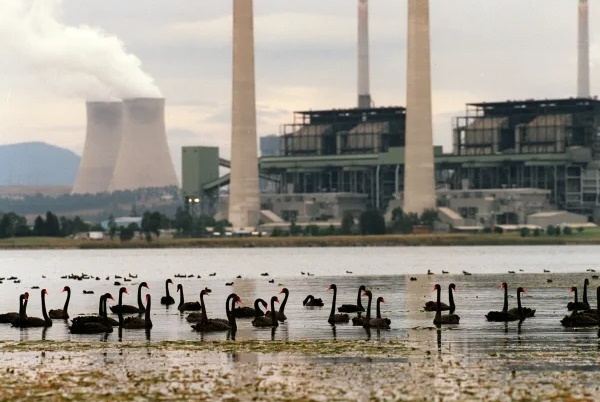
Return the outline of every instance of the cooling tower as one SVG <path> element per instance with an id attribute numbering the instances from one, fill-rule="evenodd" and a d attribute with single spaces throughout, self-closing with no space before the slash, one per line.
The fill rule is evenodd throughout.
<path id="1" fill-rule="evenodd" d="M 408 0 L 408 18 L 407 69 L 406 133 L 403 210 L 408 213 L 421 213 L 426 209 L 436 209 L 433 145 L 430 51 L 429 0 Z"/>
<path id="2" fill-rule="evenodd" d="M 253 0 L 233 0 L 233 54 L 232 111 L 231 162 L 229 204 L 229 212 L 228 219 L 235 229 L 257 227 L 260 211 L 260 201 L 258 171 L 255 84 L 253 16 Z"/>
<path id="3" fill-rule="evenodd" d="M 369 61 L 369 31 L 368 0 L 358 0 L 358 108 L 371 108 L 370 84 Z"/>
<path id="4" fill-rule="evenodd" d="M 579 0 L 578 17 L 578 64 L 577 95 L 580 98 L 586 98 L 590 97 L 590 80 L 589 57 L 589 15 L 588 0 Z"/>
<path id="5" fill-rule="evenodd" d="M 82 194 L 86 193 L 95 194 L 109 191 L 109 187 L 113 172 L 121 140 L 122 114 L 122 102 L 86 102 L 87 116 L 87 130 L 85 143 L 77 176 L 72 189 L 72 194 Z"/>
<path id="6" fill-rule="evenodd" d="M 123 100 L 123 122 L 122 129 L 123 133 L 110 187 L 110 191 L 131 190 L 141 188 L 174 186 L 179 186 L 173 164 L 170 155 L 167 142 L 164 115 L 165 100 L 161 98 L 137 98 Z"/>

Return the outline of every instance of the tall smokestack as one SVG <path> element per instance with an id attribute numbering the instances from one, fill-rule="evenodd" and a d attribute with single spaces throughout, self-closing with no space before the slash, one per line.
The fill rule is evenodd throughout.
<path id="1" fill-rule="evenodd" d="M 369 27 L 368 4 L 368 0 L 358 0 L 358 108 L 371 108 L 370 84 L 369 61 Z"/>
<path id="2" fill-rule="evenodd" d="M 232 110 L 231 163 L 229 202 L 229 221 L 236 229 L 254 227 L 258 225 L 260 210 L 260 199 L 258 173 L 256 111 L 254 53 L 253 0 L 233 0 L 233 53 Z"/>
<path id="3" fill-rule="evenodd" d="M 588 0 L 579 0 L 578 17 L 578 69 L 577 94 L 579 98 L 586 98 L 590 97 L 590 80 L 589 57 L 589 13 Z"/>
<path id="4" fill-rule="evenodd" d="M 408 0 L 407 91 L 406 143 L 405 148 L 404 181 L 404 193 L 403 210 L 408 213 L 421 213 L 426 209 L 436 209 L 433 145 L 431 87 L 430 46 L 429 0 Z"/>
<path id="5" fill-rule="evenodd" d="M 87 119 L 86 140 L 77 176 L 72 190 L 72 194 L 92 194 L 108 192 L 120 144 L 122 131 L 122 120 L 123 106 L 122 102 L 86 102 Z"/>
<path id="6" fill-rule="evenodd" d="M 132 190 L 141 188 L 175 186 L 179 185 L 169 151 L 167 142 L 164 116 L 165 100 L 161 98 L 136 98 L 124 100 L 123 105 L 123 132 L 113 176 L 110 187 L 110 191 L 125 190 Z"/>

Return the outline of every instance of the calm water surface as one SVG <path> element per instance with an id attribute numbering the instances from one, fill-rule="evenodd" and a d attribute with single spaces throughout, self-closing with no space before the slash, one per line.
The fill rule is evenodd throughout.
<path id="1" fill-rule="evenodd" d="M 597 329 L 564 329 L 559 321 L 566 313 L 566 303 L 573 298 L 567 289 L 574 284 L 582 289 L 584 277 L 591 280 L 590 304 L 596 304 L 595 288 L 600 284 L 587 269 L 594 269 L 600 259 L 600 248 L 593 246 L 515 247 L 317 248 L 117 250 L 66 250 L 0 251 L 0 277 L 18 276 L 21 281 L 18 285 L 6 280 L 0 286 L 0 312 L 18 311 L 18 295 L 26 290 L 31 294 L 27 314 L 41 317 L 39 290 L 31 290 L 32 285 L 48 289 L 47 308 L 62 308 L 65 297 L 61 287 L 69 285 L 73 291 L 69 312 L 72 318 L 79 314 L 96 313 L 100 294 L 110 292 L 117 298 L 119 286 L 114 286 L 115 276 L 139 275 L 130 282 L 123 282 L 130 294 L 124 296 L 124 303 L 136 305 L 137 286 L 142 279 L 148 283 L 153 297 L 152 318 L 154 326 L 148 335 L 142 330 L 123 330 L 122 340 L 175 340 L 226 339 L 227 333 L 202 334 L 194 331 L 175 305 L 167 308 L 158 302 L 165 293 L 164 283 L 167 278 L 183 285 L 186 301 L 197 300 L 200 290 L 207 286 L 213 291 L 205 300 L 209 317 L 225 319 L 224 303 L 226 296 L 233 291 L 242 297 L 245 305 L 251 305 L 257 296 L 267 300 L 284 286 L 291 291 L 285 311 L 289 320 L 275 331 L 253 328 L 250 320 L 239 319 L 236 339 L 381 339 L 398 338 L 466 351 L 486 351 L 539 350 L 574 348 L 598 348 Z M 392 320 L 392 329 L 368 333 L 361 327 L 344 324 L 333 327 L 327 323 L 332 295 L 327 289 L 332 282 L 338 285 L 338 303 L 356 303 L 357 287 L 364 283 L 377 296 L 383 296 L 387 301 L 381 313 Z M 501 310 L 503 294 L 499 287 L 502 280 L 509 283 L 510 307 L 516 306 L 515 290 L 520 285 L 528 290 L 523 305 L 537 309 L 536 316 L 527 320 L 519 327 L 517 323 L 488 323 L 483 317 L 489 310 Z M 445 327 L 441 332 L 433 330 L 433 313 L 422 312 L 425 301 L 434 299 L 433 285 L 439 282 L 443 286 L 442 300 L 447 301 L 447 285 L 452 282 L 458 287 L 455 297 L 461 325 Z M 65 322 L 54 319 L 54 325 L 46 330 L 39 328 L 18 329 L 0 323 L 0 340 L 54 340 L 103 339 L 98 335 L 71 335 Z M 304 308 L 301 303 L 307 293 L 322 298 L 326 306 L 321 308 Z M 59 278 L 72 273 L 85 273 L 102 279 L 78 281 Z M 119 338 L 116 329 L 105 341 L 116 342 Z M 193 278 L 174 278 L 175 274 L 193 275 Z M 178 300 L 176 289 L 172 284 L 170 293 Z M 94 295 L 84 295 L 82 290 L 94 290 Z M 472 272 L 471 276 L 462 275 L 463 269 Z M 427 270 L 433 271 L 436 275 L 426 275 Z M 233 280 L 234 286 L 224 286 Z M 451 273 L 441 275 L 442 269 Z M 267 271 L 270 277 L 260 276 Z"/>

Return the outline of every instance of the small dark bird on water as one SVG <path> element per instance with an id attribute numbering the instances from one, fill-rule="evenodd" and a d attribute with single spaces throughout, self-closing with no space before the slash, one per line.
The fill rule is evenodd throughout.
<path id="1" fill-rule="evenodd" d="M 261 276 L 269 276 L 269 275 L 266 271 L 265 273 L 261 273 Z"/>
<path id="2" fill-rule="evenodd" d="M 417 278 L 415 277 L 410 277 L 410 281 L 417 281 Z"/>
<path id="3" fill-rule="evenodd" d="M 347 270 L 346 272 L 347 274 L 351 274 L 354 272 L 350 271 Z"/>
<path id="4" fill-rule="evenodd" d="M 117 281 L 115 281 L 114 284 L 114 286 L 121 286 L 121 283 Z"/>
<path id="5" fill-rule="evenodd" d="M 449 274 L 449 271 L 446 271 L 442 270 L 442 274 Z"/>
<path id="6" fill-rule="evenodd" d="M 228 286 L 233 286 L 234 282 L 229 282 L 224 285 Z"/>
<path id="7" fill-rule="evenodd" d="M 209 276 L 216 276 L 216 272 L 212 273 L 210 273 Z"/>
<path id="8" fill-rule="evenodd" d="M 235 278 L 240 279 L 243 277 L 240 275 L 239 275 Z"/>
<path id="9" fill-rule="evenodd" d="M 515 274 L 515 271 L 508 271 L 508 273 L 513 274 Z"/>
<path id="10" fill-rule="evenodd" d="M 272 279 L 268 281 L 270 283 L 274 283 L 274 279 Z"/>

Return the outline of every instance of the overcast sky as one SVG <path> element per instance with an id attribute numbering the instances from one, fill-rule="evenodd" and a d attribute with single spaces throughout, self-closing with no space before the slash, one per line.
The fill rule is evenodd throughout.
<path id="1" fill-rule="evenodd" d="M 435 143 L 450 151 L 452 117 L 464 112 L 466 102 L 574 96 L 576 87 L 576 48 L 577 0 L 431 0 L 433 98 Z M 117 36 L 124 42 L 127 51 L 141 59 L 143 70 L 151 76 L 167 100 L 166 117 L 169 143 L 178 175 L 180 170 L 180 146 L 185 145 L 219 145 L 222 156 L 229 157 L 231 78 L 231 0 L 64 0 L 60 22 L 73 26 L 87 25 Z M 279 124 L 291 122 L 295 110 L 355 107 L 356 100 L 356 0 L 255 0 L 257 98 L 260 136 L 279 132 Z M 56 90 L 54 83 L 74 71 L 53 71 L 53 77 L 38 72 L 23 55 L 0 47 L 0 144 L 28 141 L 44 141 L 81 153 L 85 137 L 85 99 L 78 95 Z M 376 106 L 405 105 L 406 29 L 406 0 L 370 0 L 371 92 Z M 600 51 L 600 0 L 590 0 L 592 94 L 597 93 L 596 77 Z"/>

